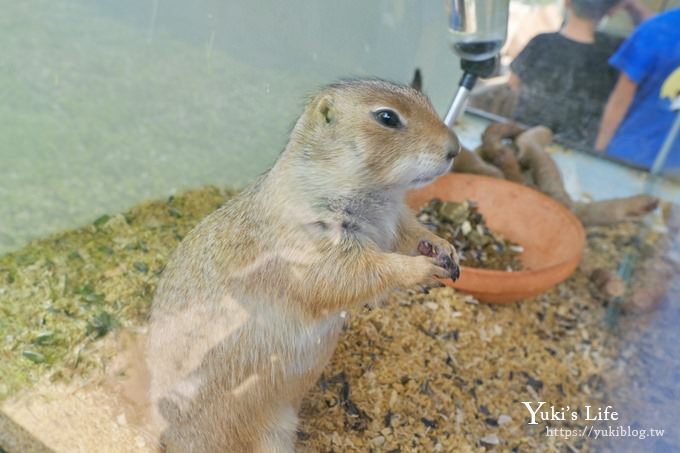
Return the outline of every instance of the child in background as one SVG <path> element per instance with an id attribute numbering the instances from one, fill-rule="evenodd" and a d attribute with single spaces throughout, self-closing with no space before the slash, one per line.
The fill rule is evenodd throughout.
<path id="1" fill-rule="evenodd" d="M 514 116 L 516 120 L 529 126 L 544 125 L 552 129 L 559 141 L 578 147 L 594 147 L 603 108 L 618 76 L 616 69 L 609 66 L 607 61 L 623 40 L 596 31 L 597 26 L 603 17 L 621 8 L 629 13 L 634 22 L 639 22 L 651 14 L 638 0 L 565 0 L 568 16 L 560 32 L 540 34 L 533 38 L 511 64 L 510 86 L 519 92 L 519 102 Z"/>
<path id="2" fill-rule="evenodd" d="M 660 89 L 666 78 L 680 66 L 680 8 L 676 8 L 650 19 L 641 25 L 623 44 L 610 60 L 610 64 L 621 72 L 617 83 L 607 103 L 596 145 L 596 150 L 605 151 L 609 154 L 648 168 L 652 165 L 670 129 L 676 113 L 669 111 L 669 99 L 660 99 Z M 680 171 L 680 140 L 676 140 L 668 156 L 665 168 L 676 172 Z"/>

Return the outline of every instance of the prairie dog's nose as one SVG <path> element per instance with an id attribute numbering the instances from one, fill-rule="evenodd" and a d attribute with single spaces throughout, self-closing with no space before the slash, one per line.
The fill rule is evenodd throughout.
<path id="1" fill-rule="evenodd" d="M 451 160 L 457 156 L 461 150 L 461 146 L 456 136 L 452 132 L 449 140 L 446 145 L 446 153 L 447 151 L 446 158 Z"/>

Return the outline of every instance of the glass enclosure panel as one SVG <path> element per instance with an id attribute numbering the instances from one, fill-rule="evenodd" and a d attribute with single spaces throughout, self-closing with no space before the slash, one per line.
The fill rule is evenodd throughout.
<path id="1" fill-rule="evenodd" d="M 297 451 L 680 451 L 680 329 L 680 143 L 672 129 L 680 124 L 680 37 L 680 0 L 510 0 L 487 0 L 257 1 L 235 0 L 5 0 L 0 17 L 0 385 L 0 451 L 157 451 L 158 443 L 181 440 L 177 420 L 202 428 L 187 434 L 189 442 L 217 442 L 216 451 L 237 451 L 278 442 Z M 272 184 L 241 192 L 280 160 L 292 129 L 311 96 L 336 80 L 378 78 L 421 89 L 430 100 L 440 123 L 416 92 L 389 86 L 398 100 L 362 117 L 380 132 L 379 159 L 360 146 L 349 149 L 348 159 L 330 168 L 308 167 L 328 179 L 323 198 L 301 182 L 290 188 Z M 661 47 L 668 52 L 641 62 L 625 79 L 621 51 L 633 47 L 644 56 Z M 214 407 L 236 405 L 238 395 L 254 396 L 235 420 Z M 409 175 L 445 159 L 436 176 Z M 426 117 L 426 125 L 413 134 L 412 110 Z M 159 398 L 161 383 L 180 373 L 178 383 Z M 336 194 L 333 189 L 350 180 L 358 186 Z M 253 433 L 255 438 L 235 441 L 233 431 Z M 628 95 L 626 107 L 616 103 L 615 90 Z M 387 146 L 394 137 L 409 137 L 399 146 Z M 647 42 L 631 44 L 644 31 Z M 659 17 L 664 26 L 648 31 Z"/>
<path id="2" fill-rule="evenodd" d="M 237 2 L 162 0 L 58 1 L 8 3 L 2 17 L 6 47 L 2 61 L 4 79 L 0 109 L 1 165 L 6 175 L 0 180 L 0 251 L 15 249 L 29 239 L 85 223 L 101 215 L 126 208 L 138 201 L 205 184 L 240 187 L 270 166 L 280 152 L 307 96 L 323 85 L 342 77 L 378 76 L 407 83 L 418 66 L 423 70 L 427 90 L 440 113 L 444 111 L 454 91 L 459 66 L 448 46 L 442 5 L 436 2 L 396 1 L 369 2 Z"/>

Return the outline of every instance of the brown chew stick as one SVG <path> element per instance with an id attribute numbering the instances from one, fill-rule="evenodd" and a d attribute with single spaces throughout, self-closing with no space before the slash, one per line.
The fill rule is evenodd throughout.
<path id="1" fill-rule="evenodd" d="M 519 149 L 519 160 L 522 165 L 528 168 L 535 184 L 539 190 L 555 199 L 572 210 L 585 226 L 606 225 L 617 223 L 622 221 L 635 220 L 652 211 L 658 206 L 659 200 L 655 197 L 644 195 L 586 203 L 573 201 L 566 191 L 560 171 L 551 156 L 543 148 L 552 141 L 552 133 L 547 127 L 537 126 L 517 136 L 516 143 Z"/>
<path id="2" fill-rule="evenodd" d="M 617 275 L 614 271 L 602 268 L 598 268 L 591 272 L 590 279 L 593 282 L 599 293 L 608 298 L 621 297 L 625 294 L 626 285 L 622 278 Z"/>
<path id="3" fill-rule="evenodd" d="M 635 220 L 653 211 L 659 205 L 659 200 L 653 196 L 643 195 L 629 197 L 598 201 L 588 203 L 578 202 L 572 203 L 571 209 L 584 225 L 590 226 L 601 225 L 608 225 L 624 221 Z"/>
<path id="4" fill-rule="evenodd" d="M 571 207 L 571 199 L 565 189 L 561 174 L 555 162 L 543 148 L 552 141 L 553 135 L 549 128 L 538 126 L 528 130 L 517 137 L 516 142 L 519 149 L 519 161 L 522 166 L 529 169 L 530 174 L 536 187 L 542 192 L 558 201 L 568 207 Z"/>
<path id="5" fill-rule="evenodd" d="M 503 144 L 503 139 L 513 139 L 525 129 L 514 123 L 495 123 L 486 128 L 482 136 L 482 145 L 479 149 L 480 156 L 487 162 L 499 168 L 506 179 L 523 184 L 524 180 L 520 166 L 514 152 L 510 147 Z"/>
<path id="6" fill-rule="evenodd" d="M 504 178 L 502 171 L 490 164 L 484 161 L 479 155 L 464 148 L 462 148 L 460 153 L 454 160 L 452 171 L 460 173 L 478 174 L 480 175 L 498 178 Z"/>

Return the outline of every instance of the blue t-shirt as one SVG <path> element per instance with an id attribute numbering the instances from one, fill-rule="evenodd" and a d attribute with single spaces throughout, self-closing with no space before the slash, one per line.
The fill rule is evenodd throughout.
<path id="1" fill-rule="evenodd" d="M 637 90 L 625 117 L 609 145 L 607 150 L 608 154 L 649 168 L 653 163 L 671 127 L 677 113 L 670 110 L 670 99 L 660 99 L 660 92 L 662 84 L 671 73 L 680 66 L 680 7 L 658 15 L 642 23 L 609 60 L 610 64 L 624 73 L 637 84 Z M 664 168 L 676 171 L 680 166 L 680 138 L 672 146 Z"/>

